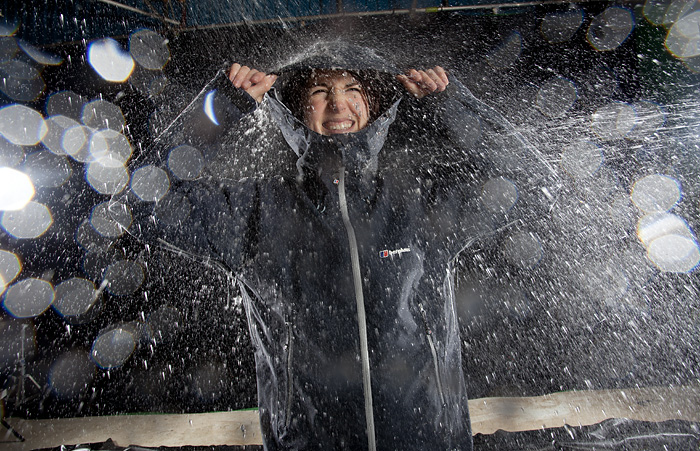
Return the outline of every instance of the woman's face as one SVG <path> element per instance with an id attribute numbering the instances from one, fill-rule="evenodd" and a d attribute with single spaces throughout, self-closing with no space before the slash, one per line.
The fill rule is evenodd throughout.
<path id="1" fill-rule="evenodd" d="M 354 133 L 364 128 L 369 120 L 369 108 L 366 94 L 359 81 L 347 72 L 335 70 L 317 72 L 312 76 L 307 87 L 307 99 L 304 112 L 304 119 L 307 126 L 319 134 L 326 135 Z"/>

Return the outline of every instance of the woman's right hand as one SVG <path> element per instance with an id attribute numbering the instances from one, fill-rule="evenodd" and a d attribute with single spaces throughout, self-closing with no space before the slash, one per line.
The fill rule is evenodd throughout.
<path id="1" fill-rule="evenodd" d="M 277 78 L 277 75 L 269 75 L 246 66 L 242 66 L 235 62 L 231 67 L 229 73 L 229 78 L 235 87 L 243 89 L 245 91 L 259 103 L 262 101 L 264 94 L 270 90 Z"/>

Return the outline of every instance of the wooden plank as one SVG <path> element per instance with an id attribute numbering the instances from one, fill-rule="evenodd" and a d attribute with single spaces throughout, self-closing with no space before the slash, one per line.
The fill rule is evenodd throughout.
<path id="1" fill-rule="evenodd" d="M 624 418 L 657 422 L 675 419 L 700 422 L 700 386 L 657 388 L 642 388 L 617 390 L 584 391 L 562 392 L 536 397 L 510 398 L 487 398 L 469 401 L 473 433 L 491 434 L 500 429 L 511 432 L 560 427 L 566 424 L 572 426 L 592 425 L 610 418 Z"/>
<path id="2" fill-rule="evenodd" d="M 120 446 L 136 445 L 146 447 L 171 446 L 247 445 L 261 445 L 262 441 L 257 410 L 192 414 L 179 414 L 130 415 L 38 420 L 5 419 L 9 424 L 25 437 L 25 442 L 16 442 L 10 433 L 0 439 L 0 449 L 8 451 L 55 447 L 62 445 L 71 445 L 103 442 L 110 439 Z"/>
<path id="3" fill-rule="evenodd" d="M 261 445 L 262 441 L 257 410 L 173 415 L 168 414 L 112 416 L 40 420 L 6 419 L 27 440 L 19 443 L 11 434 L 0 435 L 0 450 L 20 451 L 69 445 L 103 442 L 111 438 L 118 446 L 134 445 L 148 447 L 175 446 Z M 595 424 L 610 418 L 625 418 L 657 422 L 674 419 L 700 422 L 700 386 L 686 386 L 611 390 L 563 392 L 534 397 L 510 398 L 484 398 L 469 401 L 473 433 L 490 434 L 500 429 L 512 432 L 560 427 L 565 424 L 574 426 Z"/>

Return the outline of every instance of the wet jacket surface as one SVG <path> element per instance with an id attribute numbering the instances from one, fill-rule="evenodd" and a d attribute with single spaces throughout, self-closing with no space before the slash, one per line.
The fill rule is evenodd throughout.
<path id="1" fill-rule="evenodd" d="M 264 146 L 282 145 L 297 154 L 296 169 L 288 173 L 234 180 L 215 176 L 174 183 L 168 195 L 157 203 L 131 202 L 138 227 L 131 229 L 190 253 L 220 262 L 234 274 L 242 294 L 255 353 L 260 417 L 266 449 L 365 449 L 408 450 L 471 449 L 472 443 L 454 287 L 455 257 L 474 242 L 490 234 L 497 217 L 480 213 L 479 192 L 484 176 L 443 157 L 444 143 L 436 143 L 434 148 L 392 135 L 394 121 L 403 108 L 415 108 L 416 99 L 403 99 L 390 104 L 378 118 L 358 133 L 328 137 L 315 133 L 298 121 L 274 93 L 262 103 L 284 136 L 284 142 L 270 139 Z M 234 122 L 255 108 L 250 97 L 226 85 L 225 74 L 217 94 L 231 103 L 227 117 Z M 460 95 L 454 90 L 439 101 L 444 102 Z"/>

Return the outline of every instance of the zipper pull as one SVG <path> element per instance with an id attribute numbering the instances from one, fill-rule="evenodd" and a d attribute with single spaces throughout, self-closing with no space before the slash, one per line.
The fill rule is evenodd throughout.
<path id="1" fill-rule="evenodd" d="M 432 331 L 428 324 L 427 317 L 427 315 L 423 306 L 420 302 L 417 304 L 423 320 L 425 326 L 426 332 L 428 335 L 432 335 Z"/>

